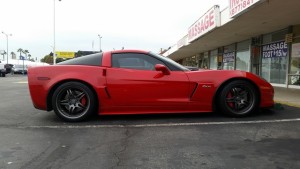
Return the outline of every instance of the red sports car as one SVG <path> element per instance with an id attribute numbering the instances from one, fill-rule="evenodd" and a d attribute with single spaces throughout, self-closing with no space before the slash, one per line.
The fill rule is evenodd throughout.
<path id="1" fill-rule="evenodd" d="M 36 108 L 49 111 L 54 110 L 58 117 L 66 121 L 81 121 L 90 117 L 95 113 L 102 115 L 125 114 L 181 113 L 212 112 L 214 111 L 237 117 L 246 116 L 256 111 L 260 108 L 271 107 L 274 105 L 273 97 L 274 93 L 273 87 L 265 80 L 249 72 L 228 70 L 207 70 L 191 71 L 170 59 L 151 52 L 136 50 L 117 50 L 89 55 L 65 61 L 53 66 L 32 67 L 28 69 L 28 79 L 30 92 L 33 103 Z"/>

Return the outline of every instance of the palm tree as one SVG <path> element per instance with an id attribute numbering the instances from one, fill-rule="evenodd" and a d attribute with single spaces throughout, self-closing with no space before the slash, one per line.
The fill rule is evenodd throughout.
<path id="1" fill-rule="evenodd" d="M 28 60 L 30 60 L 31 56 L 31 54 L 28 54 Z"/>
<path id="2" fill-rule="evenodd" d="M 24 50 L 23 52 L 26 56 L 26 60 L 27 58 L 27 54 L 30 52 L 28 50 Z"/>
<path id="3" fill-rule="evenodd" d="M 13 52 L 11 52 L 12 59 L 15 59 L 16 54 Z"/>
<path id="4" fill-rule="evenodd" d="M 23 49 L 21 48 L 20 48 L 16 51 L 19 52 L 20 52 L 20 60 L 21 58 L 21 53 L 23 53 Z"/>
<path id="5" fill-rule="evenodd" d="M 4 56 L 6 55 L 6 51 L 5 51 L 2 53 L 0 54 L 3 55 L 3 60 L 5 60 L 5 57 Z"/>

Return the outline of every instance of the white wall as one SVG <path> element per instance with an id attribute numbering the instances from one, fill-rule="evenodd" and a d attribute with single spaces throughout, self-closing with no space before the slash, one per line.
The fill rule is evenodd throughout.
<path id="1" fill-rule="evenodd" d="M 175 52 L 178 50 L 177 44 L 174 45 L 167 51 L 163 54 L 162 55 L 166 57 Z"/>
<path id="2" fill-rule="evenodd" d="M 231 21 L 232 20 L 234 19 L 230 18 L 229 13 L 229 7 L 228 7 L 222 10 L 220 16 L 221 14 L 221 26 L 222 26 L 227 23 Z"/>

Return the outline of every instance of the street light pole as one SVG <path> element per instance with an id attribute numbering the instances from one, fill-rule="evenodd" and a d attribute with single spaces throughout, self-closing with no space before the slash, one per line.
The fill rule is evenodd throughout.
<path id="1" fill-rule="evenodd" d="M 8 58 L 9 54 L 8 47 L 8 36 L 12 36 L 12 34 L 6 34 L 6 33 L 2 31 L 2 34 L 6 35 L 7 45 L 7 65 L 8 63 Z"/>
<path id="2" fill-rule="evenodd" d="M 53 63 L 55 66 L 56 62 L 55 47 L 55 1 L 57 0 L 53 0 L 54 4 L 54 8 L 52 9 L 54 9 L 53 14 L 54 12 L 53 24 L 54 28 L 53 26 L 53 36 L 54 34 L 53 40 L 54 38 L 53 45 Z"/>
<path id="3" fill-rule="evenodd" d="M 54 12 L 53 24 L 54 28 L 53 26 L 53 36 L 54 34 L 53 40 L 54 38 L 53 45 L 53 63 L 55 66 L 56 62 L 55 47 L 55 1 L 57 0 L 53 0 L 54 4 L 54 9 L 53 7 L 54 11 L 53 14 Z"/>
<path id="4" fill-rule="evenodd" d="M 53 0 L 54 4 L 53 2 L 54 7 L 53 10 L 54 8 L 53 15 L 54 13 L 53 20 L 53 37 L 54 35 L 53 40 L 54 38 L 53 45 L 53 63 L 55 66 L 56 62 L 56 58 L 55 49 L 56 51 L 55 46 L 55 36 L 56 38 L 55 33 L 56 28 L 55 25 L 55 20 L 56 16 L 55 9 L 55 1 L 57 0 Z M 62 0 L 58 0 L 60 1 Z"/>
<path id="5" fill-rule="evenodd" d="M 101 41 L 102 35 L 101 37 L 99 33 L 98 35 L 99 39 L 99 47 L 100 47 L 99 51 L 102 52 L 101 45 Z"/>

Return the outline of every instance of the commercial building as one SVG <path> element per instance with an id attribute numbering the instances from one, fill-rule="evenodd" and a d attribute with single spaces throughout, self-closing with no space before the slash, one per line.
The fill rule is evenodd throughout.
<path id="1" fill-rule="evenodd" d="M 214 6 L 205 13 L 193 24 L 187 30 L 187 34 L 163 54 L 164 55 L 186 66 L 196 66 L 200 68 L 217 69 L 227 69 L 242 70 L 255 73 L 268 81 L 274 86 L 294 88 L 300 89 L 300 9 L 300 0 L 228 0 L 228 7 L 220 11 L 218 5 Z"/>

